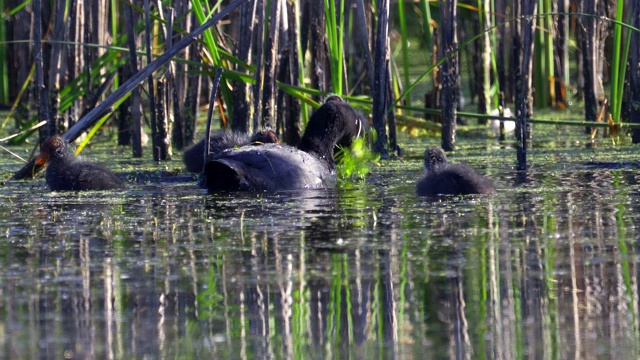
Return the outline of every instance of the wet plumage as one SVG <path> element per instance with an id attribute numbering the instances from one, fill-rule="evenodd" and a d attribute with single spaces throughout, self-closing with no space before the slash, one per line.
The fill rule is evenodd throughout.
<path id="1" fill-rule="evenodd" d="M 99 164 L 85 161 L 76 158 L 71 150 L 67 141 L 58 136 L 53 136 L 42 144 L 40 154 L 36 160 L 36 164 L 41 165 L 47 165 L 45 176 L 46 183 L 52 191 L 72 191 L 103 190 L 120 189 L 124 187 L 124 182 L 112 172 Z"/>
<path id="2" fill-rule="evenodd" d="M 209 152 L 214 155 L 224 150 L 251 144 L 259 145 L 269 143 L 279 143 L 277 136 L 272 130 L 264 130 L 257 132 L 251 136 L 243 132 L 231 131 L 220 131 L 212 134 L 210 138 L 210 147 Z M 188 171 L 194 173 L 198 173 L 202 172 L 204 163 L 204 155 L 205 139 L 202 140 L 185 151 L 183 155 L 183 161 L 186 166 Z"/>
<path id="3" fill-rule="evenodd" d="M 362 129 L 362 120 L 356 111 L 339 97 L 333 95 L 311 117 L 298 148 L 285 145 L 268 144 L 261 146 L 226 150 L 216 155 L 206 164 L 204 172 L 206 188 L 210 191 L 268 191 L 309 188 L 329 188 L 336 185 L 334 150 L 335 145 L 349 146 Z"/>
<path id="4" fill-rule="evenodd" d="M 424 160 L 425 174 L 417 183 L 416 190 L 418 195 L 424 196 L 443 195 L 489 194 L 495 193 L 495 189 L 491 181 L 487 178 L 479 174 L 472 168 L 468 166 L 459 164 L 452 164 L 448 162 L 444 153 L 441 148 L 431 148 L 426 151 Z"/>

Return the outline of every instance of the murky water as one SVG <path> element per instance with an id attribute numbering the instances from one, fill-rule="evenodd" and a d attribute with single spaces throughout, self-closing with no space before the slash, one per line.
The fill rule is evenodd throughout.
<path id="1" fill-rule="evenodd" d="M 614 146 L 602 139 L 594 150 L 561 133 L 535 142 L 528 173 L 514 171 L 515 151 L 492 140 L 459 139 L 461 150 L 449 159 L 472 165 L 496 181 L 497 196 L 445 198 L 416 198 L 414 184 L 421 174 L 421 154 L 425 147 L 439 144 L 436 139 L 406 139 L 406 157 L 377 166 L 366 183 L 325 191 L 300 191 L 271 194 L 207 194 L 192 183 L 146 181 L 130 182 L 125 193 L 50 193 L 41 178 L 31 182 L 7 182 L 0 189 L 0 358 L 364 358 L 597 358 L 601 357 L 636 358 L 640 355 L 638 307 L 640 196 L 640 153 L 632 145 Z M 20 166 L 2 166 L 4 177 Z M 137 163 L 125 155 L 119 165 Z"/>

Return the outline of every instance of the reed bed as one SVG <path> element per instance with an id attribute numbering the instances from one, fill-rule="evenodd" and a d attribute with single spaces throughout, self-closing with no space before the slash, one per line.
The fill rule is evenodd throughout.
<path id="1" fill-rule="evenodd" d="M 1 0 L 0 7 L 5 16 L 0 28 L 0 102 L 11 108 L 0 129 L 7 132 L 20 132 L 45 119 L 48 125 L 39 129 L 39 139 L 62 132 L 72 141 L 85 131 L 90 135 L 80 148 L 105 125 L 116 131 L 119 145 L 131 145 L 134 156 L 143 156 L 141 128 L 151 130 L 153 160 L 170 160 L 173 151 L 182 149 L 196 140 L 201 107 L 208 103 L 209 85 L 217 68 L 224 69 L 215 105 L 221 127 L 249 132 L 262 127 L 274 128 L 287 143 L 296 144 L 311 110 L 329 94 L 340 94 L 371 116 L 377 135 L 374 149 L 384 157 L 393 156 L 399 149 L 395 139 L 395 118 L 423 113 L 425 129 L 441 123 L 443 148 L 455 150 L 455 127 L 461 113 L 484 124 L 490 110 L 514 104 L 518 144 L 526 151 L 534 110 L 547 108 L 563 111 L 575 103 L 584 104 L 584 119 L 557 124 L 581 126 L 597 121 L 605 123 L 609 134 L 626 136 L 625 129 L 632 129 L 636 141 L 640 119 L 632 106 L 640 101 L 631 86 L 639 71 L 638 61 L 628 61 L 635 55 L 632 38 L 640 31 L 633 25 L 632 2 L 619 1 L 612 14 L 595 0 L 582 1 L 558 0 L 524 1 L 487 0 L 465 1 L 312 0 L 148 1 L 142 4 L 128 0 L 94 1 L 70 0 L 57 2 Z M 225 11 L 229 12 L 194 35 L 193 30 Z M 26 140 L 33 129 L 9 140 L 15 144 Z M 462 93 L 473 105 L 460 108 Z M 146 76 L 131 83 L 127 82 L 144 71 Z M 525 157 L 518 161 L 526 169 Z"/>

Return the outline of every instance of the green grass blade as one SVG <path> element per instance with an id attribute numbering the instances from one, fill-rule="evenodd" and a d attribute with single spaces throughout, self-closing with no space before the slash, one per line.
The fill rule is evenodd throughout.
<path id="1" fill-rule="evenodd" d="M 129 92 L 119 100 L 115 102 L 110 112 L 101 117 L 92 127 L 86 136 L 76 149 L 75 154 L 77 156 L 89 142 L 97 132 L 102 126 L 112 115 L 119 107 L 119 106 L 131 96 L 131 92 Z"/>
<path id="2" fill-rule="evenodd" d="M 7 103 L 9 100 L 8 95 L 9 97 L 8 69 L 7 64 L 5 60 L 7 55 L 6 46 L 0 45 L 0 103 Z M 0 22 L 0 44 L 2 44 L 7 40 L 6 27 L 6 23 L 4 20 Z M 4 0 L 0 0 L 0 13 L 3 13 L 6 5 Z"/>
<path id="3" fill-rule="evenodd" d="M 119 20 L 118 1 L 119 0 L 111 0 L 110 4 L 111 10 L 111 28 L 112 34 L 119 34 L 119 27 L 120 29 L 118 18 Z M 113 85 L 116 89 L 119 85 L 119 78 L 117 77 L 113 79 Z M 68 4 L 67 7 L 68 9 Z"/>
<path id="4" fill-rule="evenodd" d="M 410 82 L 409 57 L 408 46 L 409 46 L 408 39 L 407 23 L 404 5 L 404 1 L 398 1 L 398 13 L 400 25 L 401 38 L 402 48 L 402 62 L 404 85 L 409 84 Z M 411 107 L 411 97 L 406 98 L 406 104 Z"/>
<path id="5" fill-rule="evenodd" d="M 545 59 L 546 76 L 544 79 L 547 91 L 547 96 L 543 105 L 549 104 L 549 100 L 553 100 L 555 103 L 555 84 L 554 77 L 555 79 L 554 64 L 554 55 L 553 23 L 551 13 L 553 11 L 552 7 L 551 0 L 543 0 L 544 6 L 544 12 L 546 15 L 543 19 L 545 33 L 544 31 Z"/>
<path id="6" fill-rule="evenodd" d="M 214 37 L 212 28 L 207 28 L 203 34 L 205 47 L 211 57 L 210 59 L 206 58 L 202 60 L 225 69 L 230 68 L 225 63 L 221 55 L 221 51 L 216 42 Z M 208 2 L 203 2 L 199 0 L 191 0 L 193 9 L 199 24 L 203 24 L 214 15 L 222 3 L 222 0 L 218 0 L 212 8 L 210 7 Z M 228 109 L 229 113 L 233 113 L 232 105 L 233 105 L 232 99 L 231 88 L 226 82 L 226 78 L 223 78 L 223 85 L 220 86 L 220 92 Z M 208 14 L 205 14 L 204 10 L 206 7 Z"/>
<path id="7" fill-rule="evenodd" d="M 13 16 L 28 5 L 33 0 L 25 0 L 25 1 L 21 3 L 9 11 L 7 12 L 5 16 L 8 18 Z"/>
<path id="8" fill-rule="evenodd" d="M 324 0 L 325 15 L 326 17 L 325 25 L 329 48 L 332 84 L 334 93 L 342 96 L 343 90 L 343 81 L 344 37 L 344 0 L 339 0 L 339 10 L 334 0 Z M 338 23 L 338 13 L 340 20 Z"/>
<path id="9" fill-rule="evenodd" d="M 614 121 L 619 121 L 619 118 L 622 101 L 622 92 L 621 90 L 624 82 L 624 78 L 620 78 L 621 68 L 625 66 L 626 62 L 626 57 L 621 59 L 622 37 L 623 28 L 617 24 L 614 24 L 614 34 L 611 69 L 612 73 L 611 81 L 612 83 L 610 91 L 611 91 L 611 96 L 610 94 Z M 616 20 L 622 22 L 624 15 L 624 0 L 619 0 L 617 4 L 616 16 Z"/>
<path id="10" fill-rule="evenodd" d="M 630 42 L 631 38 L 630 34 L 627 34 L 623 51 L 618 80 L 618 95 L 620 100 L 617 104 L 617 108 L 614 108 L 613 118 L 614 122 L 619 122 L 623 121 L 620 118 L 622 110 L 622 102 L 624 90 L 626 74 L 627 64 L 626 60 L 629 56 L 630 46 Z"/>
<path id="11" fill-rule="evenodd" d="M 298 54 L 298 68 L 299 66 L 298 76 L 299 84 L 304 86 L 305 82 L 305 73 L 307 72 L 305 68 L 305 57 L 302 51 L 302 41 L 301 36 L 300 21 L 296 21 L 296 27 L 297 25 L 296 34 L 298 35 L 298 39 L 296 39 L 296 43 Z M 303 126 L 307 127 L 306 126 L 309 116 L 309 110 L 307 106 L 303 103 L 301 105 L 301 116 L 303 120 Z M 296 1 L 292 4 L 295 8 L 294 13 L 299 14 L 301 13 L 300 8 L 300 1 Z"/>
<path id="12" fill-rule="evenodd" d="M 422 15 L 422 23 L 425 39 L 427 49 L 430 55 L 432 51 L 433 42 L 432 38 L 433 36 L 431 26 L 431 15 L 429 1 L 427 0 L 420 0 L 420 8 Z"/>

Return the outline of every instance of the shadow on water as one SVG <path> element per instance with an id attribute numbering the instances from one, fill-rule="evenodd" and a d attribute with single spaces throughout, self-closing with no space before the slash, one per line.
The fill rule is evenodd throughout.
<path id="1" fill-rule="evenodd" d="M 503 157 L 484 158 L 473 148 L 451 156 L 451 161 L 466 161 L 494 179 L 499 193 L 493 196 L 417 198 L 414 194 L 415 181 L 421 176 L 421 151 L 401 161 L 392 161 L 374 170 L 366 184 L 354 184 L 334 190 L 291 191 L 272 194 L 208 194 L 190 182 L 131 182 L 124 193 L 105 192 L 72 194 L 46 192 L 43 180 L 0 185 L 0 339 L 0 358 L 129 358 L 133 357 L 316 358 L 352 357 L 357 358 L 515 358 L 530 355 L 556 357 L 638 356 L 638 224 L 640 220 L 640 175 L 634 166 L 614 166 L 616 160 L 600 159 L 589 152 L 569 148 L 566 153 L 542 149 L 532 154 L 530 171 L 518 172 Z M 623 153 L 625 164 L 637 164 L 640 157 L 631 148 Z"/>

